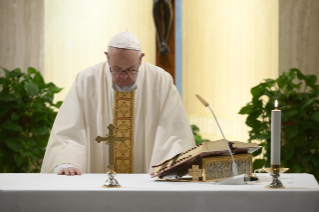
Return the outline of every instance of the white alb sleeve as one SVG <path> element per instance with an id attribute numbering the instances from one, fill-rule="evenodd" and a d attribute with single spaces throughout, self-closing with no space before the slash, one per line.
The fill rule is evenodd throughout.
<path id="1" fill-rule="evenodd" d="M 78 168 L 72 164 L 68 163 L 62 163 L 60 164 L 54 168 L 54 169 L 53 173 L 57 173 L 63 168 L 71 167 L 76 168 Z"/>

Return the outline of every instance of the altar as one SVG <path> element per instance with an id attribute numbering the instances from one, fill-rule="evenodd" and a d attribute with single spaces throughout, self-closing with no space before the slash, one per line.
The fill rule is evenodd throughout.
<path id="1" fill-rule="evenodd" d="M 260 182 L 243 185 L 216 185 L 215 182 L 178 182 L 156 181 L 147 174 L 118 174 L 117 179 L 123 188 L 102 188 L 101 186 L 107 178 L 107 174 L 84 174 L 81 176 L 70 176 L 51 174 L 0 174 L 0 211 L 39 211 L 43 212 L 58 211 L 74 211 L 78 212 L 85 211 L 136 211 L 140 212 L 145 211 L 149 212 L 194 211 L 201 212 L 205 211 L 224 212 L 230 211 L 243 212 L 253 211 L 264 212 L 286 211 L 293 212 L 319 212 L 319 186 L 313 175 L 307 174 L 281 174 L 280 178 L 286 189 L 266 189 L 265 187 L 272 179 L 270 174 L 257 174 L 260 180 Z"/>

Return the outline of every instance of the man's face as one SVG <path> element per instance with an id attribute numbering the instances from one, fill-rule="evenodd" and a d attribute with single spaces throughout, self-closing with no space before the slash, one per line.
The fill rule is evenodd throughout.
<path id="1" fill-rule="evenodd" d="M 110 69 L 112 73 L 112 81 L 116 84 L 123 87 L 124 86 L 129 86 L 135 83 L 138 73 L 128 73 L 138 69 L 141 64 L 142 58 L 144 55 L 143 53 L 139 58 L 139 52 L 135 50 L 123 49 L 115 48 L 111 48 L 111 52 L 107 53 L 106 54 L 108 58 L 108 62 L 110 66 Z"/>

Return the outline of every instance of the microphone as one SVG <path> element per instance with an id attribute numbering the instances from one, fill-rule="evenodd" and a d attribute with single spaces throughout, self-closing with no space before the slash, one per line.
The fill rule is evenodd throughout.
<path id="1" fill-rule="evenodd" d="M 213 115 L 218 126 L 223 137 L 227 147 L 232 159 L 233 163 L 232 167 L 233 175 L 236 176 L 237 174 L 237 166 L 234 159 L 233 155 L 229 147 L 228 142 L 225 137 L 222 130 L 216 117 L 213 111 L 209 105 L 202 97 L 197 94 L 196 95 L 196 96 L 199 100 L 204 106 L 209 108 Z"/>

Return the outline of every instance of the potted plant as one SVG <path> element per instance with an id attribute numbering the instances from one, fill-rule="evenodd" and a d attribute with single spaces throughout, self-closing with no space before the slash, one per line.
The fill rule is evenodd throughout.
<path id="1" fill-rule="evenodd" d="M 317 78 L 315 75 L 304 75 L 299 69 L 292 69 L 288 72 L 284 72 L 277 80 L 267 79 L 251 89 L 252 101 L 240 109 L 239 114 L 247 114 L 246 124 L 252 129 L 249 132 L 249 141 L 255 140 L 259 140 L 265 151 L 263 159 L 255 159 L 254 164 L 254 169 L 265 167 L 270 167 L 270 142 L 271 134 L 270 129 L 271 125 L 271 112 L 274 108 L 274 103 L 277 99 L 279 103 L 279 108 L 282 112 L 281 123 L 281 166 L 288 168 L 291 173 L 312 173 L 319 181 L 319 89 L 319 85 L 316 84 Z M 261 154 L 261 150 L 252 154 L 255 156 Z"/>
<path id="2" fill-rule="evenodd" d="M 55 110 L 59 108 L 62 102 L 53 103 L 54 94 L 59 92 L 63 89 L 57 87 L 52 83 L 45 83 L 40 73 L 36 69 L 29 67 L 27 73 L 22 73 L 19 68 L 10 71 L 2 67 L 5 75 L 0 77 L 0 172 L 4 173 L 9 172 L 13 173 L 22 172 L 39 172 L 47 143 L 53 123 L 57 114 Z"/>
<path id="3" fill-rule="evenodd" d="M 210 141 L 207 139 L 202 139 L 201 135 L 199 133 L 200 130 L 198 126 L 194 125 L 191 125 L 192 132 L 194 136 L 195 144 L 198 145 L 202 143 Z"/>

